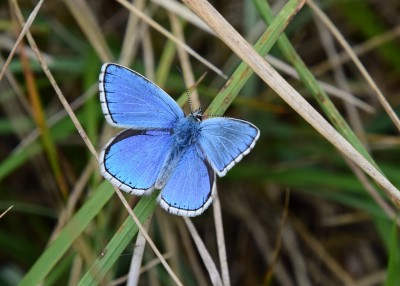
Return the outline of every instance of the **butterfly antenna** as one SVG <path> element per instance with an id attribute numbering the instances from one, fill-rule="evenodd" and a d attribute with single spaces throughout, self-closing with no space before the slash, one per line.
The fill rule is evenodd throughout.
<path id="1" fill-rule="evenodd" d="M 182 71 L 181 70 L 179 67 L 178 65 L 177 68 L 182 79 L 188 99 L 190 110 L 193 115 L 193 110 L 191 101 L 190 96 L 188 92 L 188 89 L 185 82 Z"/>

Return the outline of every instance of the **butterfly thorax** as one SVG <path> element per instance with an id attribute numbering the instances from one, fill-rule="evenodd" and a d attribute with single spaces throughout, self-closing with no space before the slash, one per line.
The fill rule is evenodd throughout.
<path id="1" fill-rule="evenodd" d="M 194 116 L 191 114 L 186 117 L 179 119 L 174 127 L 172 131 L 173 141 L 170 151 L 165 160 L 158 178 L 155 185 L 156 189 L 160 189 L 164 187 L 173 170 L 174 170 L 183 154 L 191 147 L 197 143 L 200 131 L 200 121 Z"/>
<path id="2" fill-rule="evenodd" d="M 200 127 L 198 119 L 191 114 L 186 117 L 179 120 L 178 121 L 173 130 L 173 134 L 175 143 L 176 145 L 175 147 L 181 148 L 185 148 L 187 146 L 191 146 L 196 143 L 199 135 L 199 127 Z"/>

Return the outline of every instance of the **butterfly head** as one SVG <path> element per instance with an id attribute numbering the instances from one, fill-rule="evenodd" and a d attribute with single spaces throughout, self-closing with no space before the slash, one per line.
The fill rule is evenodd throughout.
<path id="1" fill-rule="evenodd" d="M 192 114 L 188 115 L 195 121 L 197 122 L 201 122 L 204 115 L 202 113 L 202 109 L 200 106 L 200 108 L 190 113 Z"/>

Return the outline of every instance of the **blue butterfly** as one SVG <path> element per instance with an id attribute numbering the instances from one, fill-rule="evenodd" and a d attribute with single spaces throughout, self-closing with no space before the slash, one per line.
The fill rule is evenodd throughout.
<path id="1" fill-rule="evenodd" d="M 259 136 L 259 129 L 247 121 L 223 117 L 215 117 L 202 121 L 201 109 L 186 115 L 173 99 L 159 87 L 141 75 L 125 67 L 108 62 L 102 66 L 99 81 L 100 99 L 103 112 L 108 123 L 119 128 L 126 128 L 109 141 L 100 154 L 100 167 L 102 176 L 111 182 L 111 184 L 126 192 L 138 195 L 149 194 L 155 189 L 161 190 L 158 201 L 162 208 L 175 215 L 188 216 L 198 216 L 210 205 L 215 187 L 216 175 L 223 176 L 253 148 Z"/>

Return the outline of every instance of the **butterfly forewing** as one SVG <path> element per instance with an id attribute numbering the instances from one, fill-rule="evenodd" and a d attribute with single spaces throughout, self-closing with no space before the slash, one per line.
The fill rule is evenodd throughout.
<path id="1" fill-rule="evenodd" d="M 170 128 L 179 118 L 184 117 L 183 111 L 171 97 L 156 85 L 139 74 L 125 67 L 114 64 L 103 64 L 99 78 L 100 99 L 103 112 L 108 122 L 116 127 L 141 129 L 146 128 Z"/>

